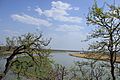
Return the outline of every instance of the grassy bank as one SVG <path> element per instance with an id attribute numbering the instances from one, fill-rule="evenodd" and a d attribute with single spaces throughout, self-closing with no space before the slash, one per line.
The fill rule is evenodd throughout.
<path id="1" fill-rule="evenodd" d="M 12 54 L 14 52 L 12 51 L 0 51 L 0 56 L 7 56 Z"/>
<path id="2" fill-rule="evenodd" d="M 86 52 L 86 54 L 80 53 L 72 53 L 74 54 L 70 54 L 70 56 L 79 57 L 80 58 L 91 59 L 98 60 L 109 61 L 110 59 L 109 55 L 105 54 L 95 53 L 91 53 L 87 54 Z M 117 55 L 116 59 L 116 63 L 120 63 L 120 55 Z"/>

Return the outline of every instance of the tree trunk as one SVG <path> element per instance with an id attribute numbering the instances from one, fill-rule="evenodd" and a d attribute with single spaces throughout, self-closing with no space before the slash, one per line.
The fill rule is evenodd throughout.
<path id="1" fill-rule="evenodd" d="M 115 67 L 113 61 L 111 59 L 111 70 L 112 80 L 116 80 L 114 71 Z"/>
<path id="2" fill-rule="evenodd" d="M 0 76 L 0 80 L 2 80 L 3 76 Z"/>
<path id="3" fill-rule="evenodd" d="M 112 66 L 111 64 L 111 71 L 112 79 L 115 80 L 117 79 L 115 79 L 114 70 L 114 65 Z"/>

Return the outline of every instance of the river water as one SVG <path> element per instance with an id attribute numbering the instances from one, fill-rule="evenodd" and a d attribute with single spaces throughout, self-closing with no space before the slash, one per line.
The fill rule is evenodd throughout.
<path id="1" fill-rule="evenodd" d="M 52 58 L 55 62 L 56 63 L 60 64 L 67 67 L 70 66 L 74 65 L 74 62 L 78 61 L 82 62 L 83 61 L 87 61 L 87 59 L 75 57 L 68 55 L 72 53 L 74 54 L 76 52 L 58 52 L 56 53 L 52 53 Z M 77 51 L 77 53 L 78 53 L 78 52 Z"/>

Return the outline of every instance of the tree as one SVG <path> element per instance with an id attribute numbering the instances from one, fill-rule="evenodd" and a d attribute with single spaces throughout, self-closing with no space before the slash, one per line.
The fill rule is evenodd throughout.
<path id="1" fill-rule="evenodd" d="M 102 8 L 98 7 L 97 3 L 95 2 L 91 9 L 90 9 L 89 13 L 87 17 L 87 21 L 89 25 L 90 24 L 97 26 L 95 30 L 93 31 L 89 37 L 89 39 L 98 38 L 99 38 L 98 42 L 97 40 L 95 44 L 90 45 L 90 48 L 103 53 L 109 53 L 110 58 L 111 70 L 112 79 L 115 80 L 116 80 L 115 75 L 115 71 L 114 73 L 116 58 L 118 52 L 119 54 L 120 48 L 120 7 L 119 7 L 115 5 L 110 5 L 106 3 L 105 2 L 105 6 Z"/>
<path id="2" fill-rule="evenodd" d="M 65 78 L 68 74 L 66 67 L 59 64 L 55 64 L 54 67 L 55 78 L 57 78 L 54 80 L 64 80 Z"/>
<path id="3" fill-rule="evenodd" d="M 9 51 L 15 47 L 15 43 L 14 40 L 15 42 L 14 38 L 15 40 L 14 36 L 13 38 L 7 37 L 6 40 L 6 47 L 8 47 L 7 51 L 8 50 Z"/>
<path id="4" fill-rule="evenodd" d="M 42 34 L 41 33 L 38 35 L 29 33 L 24 35 L 23 35 L 19 37 L 16 37 L 14 41 L 13 40 L 12 42 L 15 42 L 13 43 L 17 45 L 16 46 L 15 49 L 14 49 L 12 54 L 7 58 L 7 63 L 6 61 L 5 69 L 3 73 L 4 74 L 0 76 L 0 80 L 5 77 L 5 76 L 11 68 L 17 73 L 18 73 L 18 78 L 19 76 L 19 75 L 25 73 L 23 74 L 28 76 L 26 72 L 30 72 L 32 68 L 33 73 L 34 71 L 37 76 L 36 77 L 40 79 L 44 80 L 46 79 L 43 79 L 47 77 L 43 76 L 46 75 L 45 72 L 47 72 L 47 69 L 46 70 L 43 68 L 47 67 L 46 68 L 51 68 L 50 64 L 49 63 L 51 62 L 48 57 L 49 57 L 50 52 L 49 50 L 45 50 L 45 47 L 48 46 L 49 42 L 50 44 L 51 39 L 47 40 L 44 39 Z M 7 39 L 8 40 L 7 44 L 8 44 L 10 39 L 9 40 Z M 45 74 L 43 75 L 40 73 L 44 73 Z M 11 40 L 10 42 L 11 43 Z"/>

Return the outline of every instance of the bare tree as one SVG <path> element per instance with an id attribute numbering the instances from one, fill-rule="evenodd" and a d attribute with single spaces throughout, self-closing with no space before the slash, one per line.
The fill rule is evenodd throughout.
<path id="1" fill-rule="evenodd" d="M 88 62 L 82 61 L 84 62 L 76 62 L 76 68 L 74 68 L 74 72 L 75 71 L 73 75 L 76 75 L 72 77 L 73 78 L 69 80 L 74 80 L 75 76 L 77 79 L 78 80 L 107 80 L 105 79 L 110 77 L 106 75 L 109 75 L 107 74 L 107 70 L 105 70 L 105 69 L 101 64 L 100 62 L 97 62 L 97 60 L 94 60 L 90 61 L 86 61 Z"/>
<path id="2" fill-rule="evenodd" d="M 90 10 L 89 15 L 88 13 L 87 20 L 88 24 L 96 25 L 97 26 L 96 28 L 89 37 L 89 39 L 98 38 L 99 38 L 98 42 L 97 40 L 96 43 L 91 45 L 90 48 L 103 53 L 107 53 L 105 52 L 109 53 L 110 58 L 111 70 L 112 79 L 115 80 L 116 80 L 115 76 L 115 72 L 114 71 L 115 67 L 114 65 L 116 61 L 116 58 L 117 54 L 120 50 L 120 7 L 119 7 L 115 5 L 110 5 L 106 3 L 103 9 L 103 6 L 102 8 L 98 7 L 97 3 L 95 2 L 91 9 Z"/>
<path id="3" fill-rule="evenodd" d="M 11 37 L 7 37 L 6 40 L 6 47 L 8 47 L 7 51 L 8 50 L 9 51 L 15 47 L 15 43 L 14 40 L 15 42 L 15 37 L 9 38 Z"/>
<path id="4" fill-rule="evenodd" d="M 64 80 L 65 78 L 68 74 L 67 73 L 67 69 L 65 68 L 66 67 L 59 64 L 55 64 L 54 67 L 55 79 L 56 80 Z"/>

